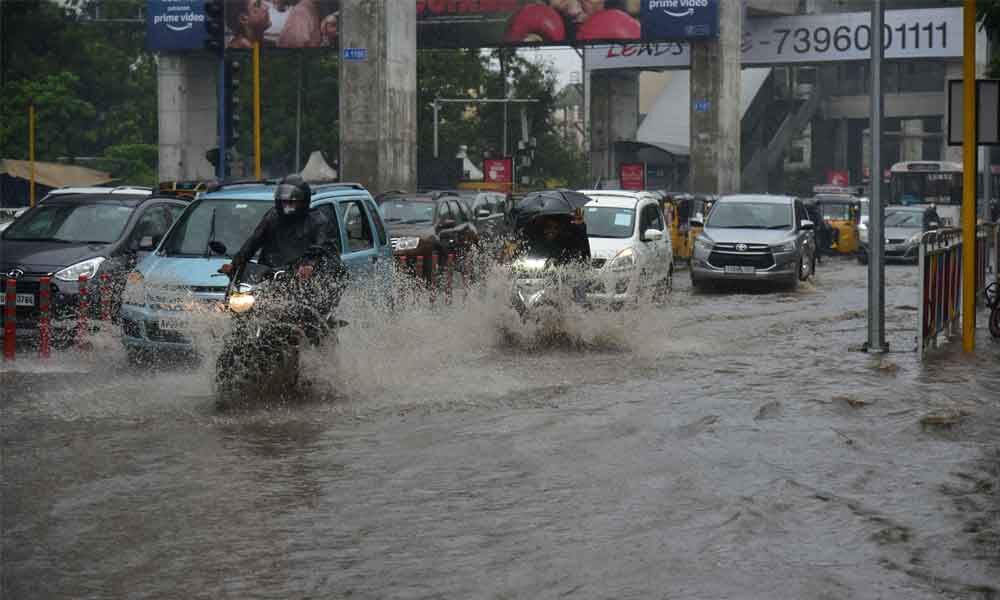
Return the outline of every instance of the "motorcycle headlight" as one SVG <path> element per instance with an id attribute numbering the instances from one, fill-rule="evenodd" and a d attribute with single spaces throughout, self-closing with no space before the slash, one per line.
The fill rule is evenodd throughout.
<path id="1" fill-rule="evenodd" d="M 251 293 L 236 292 L 231 294 L 228 300 L 228 307 L 235 313 L 242 313 L 251 309 L 255 302 L 255 296 Z"/>
<path id="2" fill-rule="evenodd" d="M 608 269 L 614 271 L 620 271 L 634 268 L 636 263 L 634 250 L 631 248 L 627 248 L 620 251 L 608 264 Z"/>
<path id="3" fill-rule="evenodd" d="M 96 275 L 101 264 L 105 261 L 105 257 L 97 257 L 76 263 L 57 272 L 54 275 L 57 279 L 68 282 L 77 282 L 81 276 L 85 276 L 90 280 Z"/>
<path id="4" fill-rule="evenodd" d="M 797 249 L 794 241 L 788 241 L 778 245 L 772 246 L 772 252 L 777 253 L 782 253 L 793 252 Z"/>
<path id="5" fill-rule="evenodd" d="M 414 250 L 419 246 L 420 242 L 420 238 L 416 237 L 403 237 L 397 239 L 397 243 L 396 248 L 399 250 Z"/>

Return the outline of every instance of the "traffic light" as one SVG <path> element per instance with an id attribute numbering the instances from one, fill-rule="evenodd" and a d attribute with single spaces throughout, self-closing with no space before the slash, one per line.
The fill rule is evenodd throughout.
<path id="1" fill-rule="evenodd" d="M 206 49 L 215 54 L 222 54 L 225 46 L 225 11 L 224 0 L 204 0 L 204 9 L 205 17 L 204 24 L 206 35 L 204 45 Z"/>
<path id="2" fill-rule="evenodd" d="M 239 140 L 241 129 L 240 125 L 242 112 L 241 107 L 241 97 L 240 92 L 242 63 L 238 60 L 232 60 L 225 63 L 225 90 L 224 94 L 226 127 L 225 136 L 228 147 L 236 146 Z"/>

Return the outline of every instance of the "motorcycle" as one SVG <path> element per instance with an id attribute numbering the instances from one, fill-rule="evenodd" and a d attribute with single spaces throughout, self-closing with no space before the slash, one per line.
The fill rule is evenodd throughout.
<path id="1" fill-rule="evenodd" d="M 515 260 L 512 266 L 511 304 L 524 322 L 533 316 L 537 321 L 554 316 L 560 316 L 572 305 L 585 306 L 587 285 L 580 273 L 576 272 L 571 268 L 562 268 L 554 265 L 551 259 L 527 256 Z"/>
<path id="2" fill-rule="evenodd" d="M 300 355 L 303 342 L 318 345 L 328 339 L 336 343 L 336 330 L 348 324 L 344 321 L 337 319 L 333 311 L 337 303 L 329 298 L 320 298 L 314 281 L 304 281 L 295 276 L 295 269 L 275 269 L 250 261 L 231 275 L 224 305 L 232 315 L 232 326 L 223 341 L 223 346 L 216 362 L 216 407 L 220 410 L 249 406 L 254 401 L 287 401 L 291 395 L 301 392 Z M 212 249 L 220 254 L 225 254 L 225 249 Z"/>

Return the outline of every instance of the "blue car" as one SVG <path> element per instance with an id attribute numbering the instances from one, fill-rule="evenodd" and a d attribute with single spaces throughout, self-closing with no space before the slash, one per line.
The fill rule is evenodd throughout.
<path id="1" fill-rule="evenodd" d="M 154 252 L 141 261 L 129 276 L 122 302 L 121 317 L 124 345 L 131 359 L 150 353 L 194 353 L 195 349 L 190 333 L 195 329 L 204 330 L 207 323 L 196 320 L 223 313 L 228 279 L 217 272 L 244 243 L 266 212 L 273 206 L 275 184 L 229 184 L 215 191 L 202 193 L 177 220 Z M 313 186 L 311 209 L 326 212 L 327 221 L 336 229 L 341 241 L 342 259 L 354 285 L 375 279 L 375 272 L 380 263 L 391 265 L 392 251 L 380 213 L 371 195 L 362 186 L 355 184 L 327 184 Z M 214 255 L 209 248 L 209 241 L 219 241 L 226 246 L 227 256 Z"/>

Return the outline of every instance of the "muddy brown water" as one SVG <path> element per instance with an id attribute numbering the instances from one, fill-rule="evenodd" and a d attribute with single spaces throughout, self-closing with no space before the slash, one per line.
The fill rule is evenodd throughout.
<path id="1" fill-rule="evenodd" d="M 887 326 L 893 353 L 879 358 L 848 350 L 865 340 L 865 268 L 843 260 L 821 264 L 818 281 L 794 292 L 693 294 L 682 272 L 668 306 L 571 319 L 567 327 L 578 344 L 538 344 L 532 333 L 503 337 L 498 332 L 514 326 L 502 299 L 503 282 L 451 308 L 411 308 L 393 320 L 347 302 L 348 321 L 336 352 L 311 352 L 305 368 L 314 386 L 306 402 L 223 415 L 213 412 L 209 364 L 137 369 L 129 366 L 113 338 L 86 355 L 58 355 L 45 365 L 22 360 L 2 370 L 2 597 L 11 599 L 54 598 L 995 598 L 1000 596 L 1000 350 L 981 328 L 978 353 L 971 358 L 947 348 L 922 365 L 915 355 L 915 268 L 888 267 Z"/>

